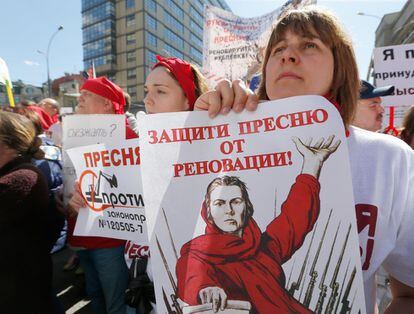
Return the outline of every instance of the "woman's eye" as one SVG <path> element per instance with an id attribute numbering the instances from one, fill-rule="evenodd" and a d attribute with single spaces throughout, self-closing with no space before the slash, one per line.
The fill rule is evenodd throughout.
<path id="1" fill-rule="evenodd" d="M 166 94 L 166 92 L 161 90 L 157 90 L 157 93 L 160 94 Z"/>
<path id="2" fill-rule="evenodd" d="M 281 52 L 284 50 L 284 47 L 276 47 L 273 51 L 273 55 Z"/>
<path id="3" fill-rule="evenodd" d="M 308 48 L 306 49 L 311 48 L 315 48 L 318 46 L 316 44 L 312 42 L 309 42 L 305 44 L 305 48 Z"/>

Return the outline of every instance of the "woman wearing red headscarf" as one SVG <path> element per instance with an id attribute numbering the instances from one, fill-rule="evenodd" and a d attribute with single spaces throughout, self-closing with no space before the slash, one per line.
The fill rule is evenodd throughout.
<path id="1" fill-rule="evenodd" d="M 195 66 L 178 58 L 164 58 L 157 55 L 157 61 L 148 75 L 144 87 L 146 95 L 144 99 L 145 108 L 148 114 L 171 112 L 192 111 L 194 107 L 195 100 L 203 93 L 207 91 L 207 87 L 202 76 Z M 128 241 L 125 247 L 125 258 L 128 265 L 141 270 L 142 276 L 137 278 L 147 283 L 141 286 L 141 292 L 136 291 L 128 291 L 133 296 L 139 294 L 144 297 L 138 298 L 139 301 L 132 305 L 136 308 L 128 308 L 129 312 L 143 313 L 147 313 L 151 310 L 149 301 L 153 301 L 155 297 L 153 287 L 150 281 L 152 277 L 151 273 L 146 274 L 144 270 L 149 254 L 149 250 L 148 246 Z M 152 268 L 146 267 L 149 271 Z"/>

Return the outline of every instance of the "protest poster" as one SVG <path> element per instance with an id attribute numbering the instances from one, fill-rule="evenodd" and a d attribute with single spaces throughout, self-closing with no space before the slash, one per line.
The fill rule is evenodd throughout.
<path id="1" fill-rule="evenodd" d="M 77 180 L 79 183 L 82 195 L 87 204 L 87 208 L 81 208 L 73 234 L 83 236 L 98 236 L 137 241 L 141 243 L 147 243 L 147 237 L 140 171 L 139 139 L 132 139 L 118 143 L 90 145 L 66 150 L 75 168 Z"/>
<path id="2" fill-rule="evenodd" d="M 89 115 L 74 115 L 64 116 L 62 122 L 62 130 L 63 134 L 62 138 L 63 158 L 63 175 L 64 199 L 65 205 L 69 200 L 72 193 L 76 178 L 74 166 L 67 155 L 66 150 L 71 148 L 101 143 L 118 143 L 125 140 L 125 117 L 121 115 L 87 114 Z"/>
<path id="3" fill-rule="evenodd" d="M 386 115 L 383 122 L 383 128 L 393 127 L 397 128 L 401 126 L 404 115 L 409 108 L 414 105 L 414 44 L 406 44 L 402 45 L 398 45 L 374 48 L 374 61 L 375 83 L 378 87 L 394 85 L 395 89 L 393 94 L 382 98 L 382 104 L 385 108 Z"/>
<path id="4" fill-rule="evenodd" d="M 342 120 L 337 110 L 324 98 L 317 96 L 300 96 L 261 104 L 256 112 L 231 113 L 209 120 L 207 112 L 192 112 L 150 115 L 141 121 L 140 136 L 142 176 L 158 313 L 213 313 L 217 308 L 224 309 L 223 313 L 307 313 L 311 311 L 329 313 L 366 313 L 360 256 L 363 261 L 370 258 L 366 248 L 359 247 L 347 143 Z"/>
<path id="5" fill-rule="evenodd" d="M 226 78 L 230 80 L 241 79 L 248 82 L 254 75 L 260 71 L 261 64 L 264 54 L 264 50 L 271 32 L 272 27 L 276 22 L 279 15 L 286 10 L 308 4 L 316 3 L 316 0 L 287 0 L 284 5 L 267 14 L 253 18 L 244 18 L 217 7 L 210 6 L 206 6 L 204 12 L 203 47 L 203 61 L 202 70 L 210 87 L 215 87 L 218 80 Z"/>

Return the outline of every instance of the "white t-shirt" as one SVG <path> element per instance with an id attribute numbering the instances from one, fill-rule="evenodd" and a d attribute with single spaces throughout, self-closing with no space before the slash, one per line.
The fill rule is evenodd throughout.
<path id="1" fill-rule="evenodd" d="M 375 273 L 382 264 L 390 275 L 405 284 L 414 288 L 414 151 L 402 141 L 392 136 L 367 131 L 354 127 L 350 127 L 350 136 L 348 140 L 353 186 L 356 208 L 360 247 L 362 254 L 361 259 L 363 270 L 364 283 L 367 313 L 375 313 Z"/>

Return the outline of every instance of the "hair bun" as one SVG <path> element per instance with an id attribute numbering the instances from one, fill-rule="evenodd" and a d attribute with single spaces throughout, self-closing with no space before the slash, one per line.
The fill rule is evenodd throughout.
<path id="1" fill-rule="evenodd" d="M 40 159 L 44 158 L 44 154 L 43 149 L 42 151 L 40 147 L 42 144 L 42 140 L 38 137 L 36 136 L 33 141 L 31 145 L 28 149 L 26 153 L 26 155 L 36 159 Z"/>

